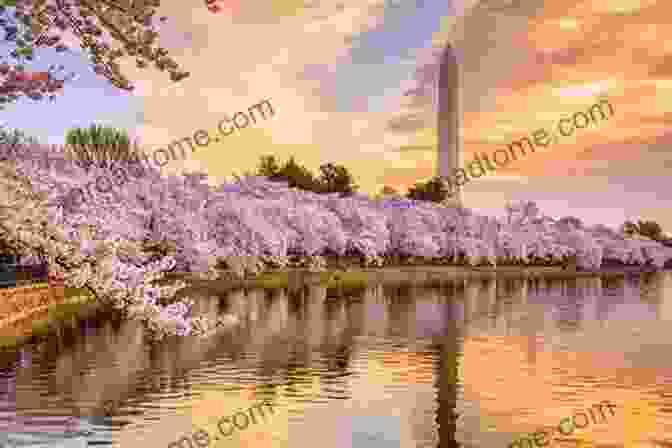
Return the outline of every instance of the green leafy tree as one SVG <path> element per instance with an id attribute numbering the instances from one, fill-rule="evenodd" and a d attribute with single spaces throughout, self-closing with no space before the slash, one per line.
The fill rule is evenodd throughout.
<path id="1" fill-rule="evenodd" d="M 318 192 L 318 185 L 312 172 L 304 166 L 297 164 L 293 156 L 284 164 L 277 175 L 277 179 L 286 181 L 291 188 L 297 188 L 309 191 Z"/>
<path id="2" fill-rule="evenodd" d="M 317 180 L 319 192 L 324 193 L 339 193 L 343 196 L 349 196 L 356 192 L 358 186 L 354 184 L 354 179 L 350 172 L 344 166 L 328 163 L 320 166 L 321 175 Z"/>
<path id="3" fill-rule="evenodd" d="M 659 240 L 662 236 L 662 228 L 657 222 L 653 221 L 646 221 L 638 220 L 638 233 L 643 236 L 650 238 L 654 240 Z"/>
<path id="4" fill-rule="evenodd" d="M 268 155 L 266 156 L 262 156 L 258 167 L 257 175 L 267 177 L 273 180 L 277 178 L 280 174 L 280 167 L 278 163 L 273 155 Z"/>
<path id="5" fill-rule="evenodd" d="M 66 151 L 73 159 L 77 161 L 86 168 L 93 166 L 98 166 L 110 168 L 117 162 L 126 161 L 131 160 L 136 153 L 126 132 L 115 128 L 102 126 L 94 124 L 87 128 L 75 128 L 68 131 L 65 138 L 66 144 Z"/>
<path id="6" fill-rule="evenodd" d="M 656 221 L 646 221 L 640 219 L 636 224 L 630 221 L 626 221 L 621 227 L 621 231 L 624 235 L 631 236 L 636 234 L 656 240 L 664 240 L 662 228 Z"/>
<path id="7" fill-rule="evenodd" d="M 354 179 L 350 172 L 345 167 L 329 163 L 320 166 L 320 176 L 316 177 L 309 169 L 304 166 L 297 163 L 293 155 L 281 168 L 274 155 L 261 156 L 255 175 L 265 176 L 274 181 L 282 181 L 287 182 L 288 186 L 292 188 L 296 188 L 317 193 L 339 193 L 344 196 L 352 194 L 357 190 L 358 186 L 354 184 Z"/>
<path id="8" fill-rule="evenodd" d="M 449 191 L 444 181 L 438 177 L 434 177 L 426 182 L 418 182 L 410 188 L 406 196 L 410 199 L 416 200 L 429 201 L 439 203 L 443 202 L 448 196 Z"/>

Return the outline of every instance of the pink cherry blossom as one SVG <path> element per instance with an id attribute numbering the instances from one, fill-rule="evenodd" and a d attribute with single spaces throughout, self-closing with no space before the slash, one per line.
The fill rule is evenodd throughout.
<path id="1" fill-rule="evenodd" d="M 431 259 L 493 265 L 515 261 L 533 263 L 543 260 L 558 262 L 575 255 L 579 267 L 597 269 L 607 260 L 661 267 L 672 257 L 672 250 L 654 241 L 631 240 L 606 227 L 578 229 L 543 215 L 534 202 L 507 205 L 504 220 L 476 214 L 471 210 L 412 200 L 403 208 L 362 196 L 343 198 L 292 189 L 285 184 L 253 176 L 240 177 L 235 185 L 207 186 L 203 173 L 166 177 L 151 171 L 135 178 L 127 164 L 119 167 L 127 171 L 126 178 L 103 168 L 86 169 L 68 160 L 61 147 L 32 146 L 17 151 L 12 161 L 0 162 L 3 196 L 0 206 L 0 236 L 22 253 L 36 253 L 47 258 L 54 276 L 62 275 L 67 286 L 87 287 L 98 297 L 144 323 L 154 336 L 208 334 L 216 324 L 192 313 L 193 298 L 174 299 L 175 293 L 186 286 L 182 281 L 159 287 L 154 283 L 172 270 L 198 273 L 211 280 L 219 277 L 218 267 L 226 266 L 240 276 L 290 266 L 295 255 L 311 270 L 323 270 L 326 255 L 360 254 L 366 264 L 379 266 L 391 255 L 407 255 Z M 111 188 L 90 189 L 91 199 L 75 204 L 63 200 L 73 190 L 95 182 L 101 175 L 111 179 Z"/>

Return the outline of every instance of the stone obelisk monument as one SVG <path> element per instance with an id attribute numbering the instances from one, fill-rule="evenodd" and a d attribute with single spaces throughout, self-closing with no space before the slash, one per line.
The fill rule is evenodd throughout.
<path id="1" fill-rule="evenodd" d="M 439 73 L 438 90 L 438 161 L 437 176 L 446 177 L 450 180 L 450 190 L 451 196 L 449 202 L 462 204 L 461 189 L 455 183 L 455 169 L 460 168 L 461 150 L 460 144 L 459 73 L 458 61 L 454 50 L 448 43 L 441 56 Z"/>

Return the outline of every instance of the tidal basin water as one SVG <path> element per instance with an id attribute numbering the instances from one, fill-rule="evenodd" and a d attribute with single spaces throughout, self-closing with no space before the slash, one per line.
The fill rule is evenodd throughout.
<path id="1" fill-rule="evenodd" d="M 201 428 L 211 436 L 213 447 L 351 448 L 358 447 L 505 447 L 526 434 L 557 427 L 559 421 L 605 400 L 616 405 L 614 416 L 552 441 L 550 447 L 672 447 L 672 274 L 654 273 L 612 279 L 586 278 L 565 280 L 493 279 L 444 281 L 433 285 L 400 284 L 354 289 L 328 289 L 314 285 L 286 290 L 242 290 L 217 296 L 204 290 L 197 306 L 207 314 L 236 313 L 241 325 L 206 338 L 171 339 L 160 343 L 147 342 L 139 325 L 125 321 L 87 321 L 58 329 L 47 341 L 0 354 L 0 447 L 69 447 L 98 446 L 164 448 L 181 439 L 179 447 L 202 446 L 183 440 Z M 217 430 L 218 419 L 246 411 L 261 401 L 273 402 L 273 414 L 225 437 Z"/>

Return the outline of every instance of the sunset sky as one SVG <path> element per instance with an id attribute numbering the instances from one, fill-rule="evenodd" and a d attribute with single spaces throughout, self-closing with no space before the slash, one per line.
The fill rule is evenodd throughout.
<path id="1" fill-rule="evenodd" d="M 126 129 L 151 150 L 204 128 L 214 135 L 217 121 L 268 97 L 277 111 L 273 119 L 197 151 L 190 160 L 170 162 L 170 172 L 205 169 L 214 185 L 234 173 L 254 169 L 261 154 L 275 154 L 284 162 L 291 154 L 316 172 L 321 163 L 334 162 L 348 166 L 364 192 L 375 193 L 384 183 L 402 189 L 435 173 L 437 135 L 436 122 L 436 57 L 448 41 L 456 48 L 461 66 L 463 162 L 469 163 L 477 150 L 488 154 L 538 129 L 554 129 L 558 120 L 588 109 L 600 99 L 608 99 L 614 108 L 614 117 L 560 139 L 549 147 L 467 184 L 463 198 L 466 206 L 488 214 L 502 214 L 507 200 L 535 199 L 544 214 L 556 217 L 574 215 L 591 224 L 620 225 L 625 219 L 654 219 L 672 232 L 672 209 L 663 206 L 672 194 L 666 174 L 672 162 L 666 125 L 672 121 L 669 108 L 672 84 L 672 31 L 667 31 L 672 7 L 662 0 L 468 0 L 457 2 L 438 0 L 355 0 L 217 1 L 223 8 L 216 13 L 209 12 L 204 1 L 163 1 L 158 13 L 169 17 L 159 40 L 175 60 L 193 75 L 178 85 L 170 82 L 166 73 L 135 69 L 132 58 L 121 69 L 137 85 L 134 93 L 120 92 L 92 73 L 80 51 L 57 57 L 51 50 L 39 50 L 37 68 L 59 63 L 80 75 L 57 101 L 38 103 L 27 101 L 9 107 L 0 118 L 6 125 L 23 129 L 50 143 L 62 143 L 66 129 L 98 122 Z"/>

